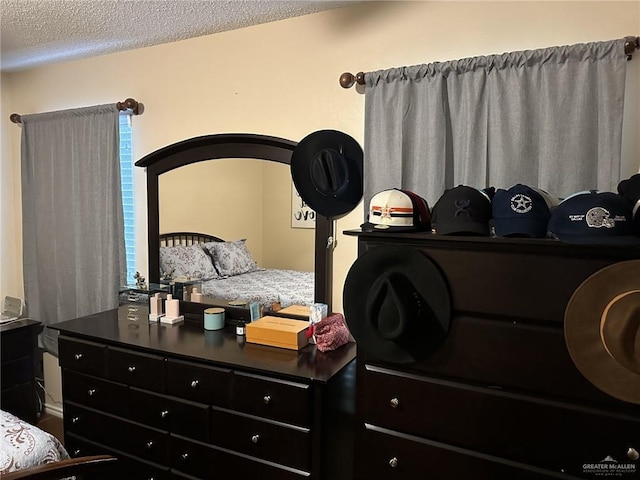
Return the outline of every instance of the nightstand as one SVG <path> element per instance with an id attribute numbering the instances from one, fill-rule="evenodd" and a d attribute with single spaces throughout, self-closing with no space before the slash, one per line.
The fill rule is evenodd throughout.
<path id="1" fill-rule="evenodd" d="M 43 328 L 40 322 L 28 319 L 24 319 L 0 327 L 1 347 L 1 408 L 33 424 L 37 423 L 38 407 L 35 374 L 35 356 L 37 349 L 37 337 Z"/>

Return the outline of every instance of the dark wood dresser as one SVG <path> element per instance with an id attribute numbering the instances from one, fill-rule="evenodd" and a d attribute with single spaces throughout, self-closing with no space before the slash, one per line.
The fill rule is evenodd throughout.
<path id="1" fill-rule="evenodd" d="M 640 449 L 640 405 L 623 402 L 605 394 L 585 379 L 573 364 L 565 344 L 563 326 L 565 308 L 573 292 L 587 277 L 611 263 L 640 257 L 640 248 L 573 246 L 546 239 L 537 240 L 469 237 L 447 237 L 428 234 L 345 233 L 358 236 L 359 254 L 383 245 L 422 250 L 439 268 L 449 284 L 452 300 L 452 327 L 443 344 L 429 358 L 413 364 L 397 364 L 381 361 L 360 345 L 357 360 L 356 445 L 355 478 L 359 480 L 421 479 L 438 480 L 462 479 L 491 480 L 604 478 L 640 478 L 640 462 L 629 459 Z M 596 470 L 611 461 L 634 466 L 624 471 Z"/>
<path id="2" fill-rule="evenodd" d="M 38 397 L 35 378 L 36 364 L 37 337 L 43 327 L 40 322 L 28 319 L 24 319 L 0 327 L 1 347 L 1 392 L 0 407 L 4 410 L 13 414 L 32 424 L 37 423 L 38 413 Z"/>
<path id="3" fill-rule="evenodd" d="M 201 322 L 187 322 L 173 326 L 127 319 L 130 304 L 118 309 L 53 325 L 60 332 L 59 347 L 63 386 L 65 445 L 73 456 L 110 452 L 119 457 L 124 479 L 200 478 L 282 480 L 306 478 L 331 480 L 353 478 L 351 462 L 343 461 L 352 457 L 356 345 L 350 344 L 325 355 L 309 345 L 298 352 L 246 343 L 244 337 L 237 337 L 234 330 L 204 331 Z"/>

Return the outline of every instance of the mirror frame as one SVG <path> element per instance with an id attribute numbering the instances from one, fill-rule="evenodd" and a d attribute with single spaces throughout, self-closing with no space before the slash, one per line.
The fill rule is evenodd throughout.
<path id="1" fill-rule="evenodd" d="M 195 137 L 169 145 L 147 155 L 135 163 L 135 167 L 145 167 L 147 179 L 147 216 L 148 238 L 148 281 L 157 284 L 160 278 L 159 255 L 160 248 L 159 237 L 159 176 L 164 173 L 196 162 L 219 159 L 259 159 L 291 165 L 291 156 L 298 142 L 277 137 L 254 134 L 215 134 Z M 314 301 L 327 304 L 331 312 L 332 291 L 331 287 L 332 275 L 332 248 L 327 248 L 328 240 L 334 233 L 331 218 L 316 214 L 314 269 Z"/>

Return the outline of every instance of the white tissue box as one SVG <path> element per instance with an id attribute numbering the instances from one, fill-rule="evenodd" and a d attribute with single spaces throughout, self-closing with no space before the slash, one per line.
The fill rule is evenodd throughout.
<path id="1" fill-rule="evenodd" d="M 328 313 L 328 308 L 327 304 L 319 303 L 315 303 L 310 306 L 310 313 L 309 320 L 312 325 L 327 317 Z"/>

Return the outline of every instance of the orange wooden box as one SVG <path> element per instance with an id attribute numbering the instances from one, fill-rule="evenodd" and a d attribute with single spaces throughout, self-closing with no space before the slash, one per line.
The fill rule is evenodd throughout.
<path id="1" fill-rule="evenodd" d="M 246 342 L 272 346 L 294 350 L 299 350 L 308 344 L 308 340 L 306 336 L 306 331 L 309 325 L 307 321 L 279 317 L 266 316 L 254 321 L 246 324 Z"/>
<path id="2" fill-rule="evenodd" d="M 310 306 L 294 305 L 289 306 L 278 311 L 279 314 L 295 315 L 300 316 L 304 316 L 308 318 L 310 315 Z"/>

